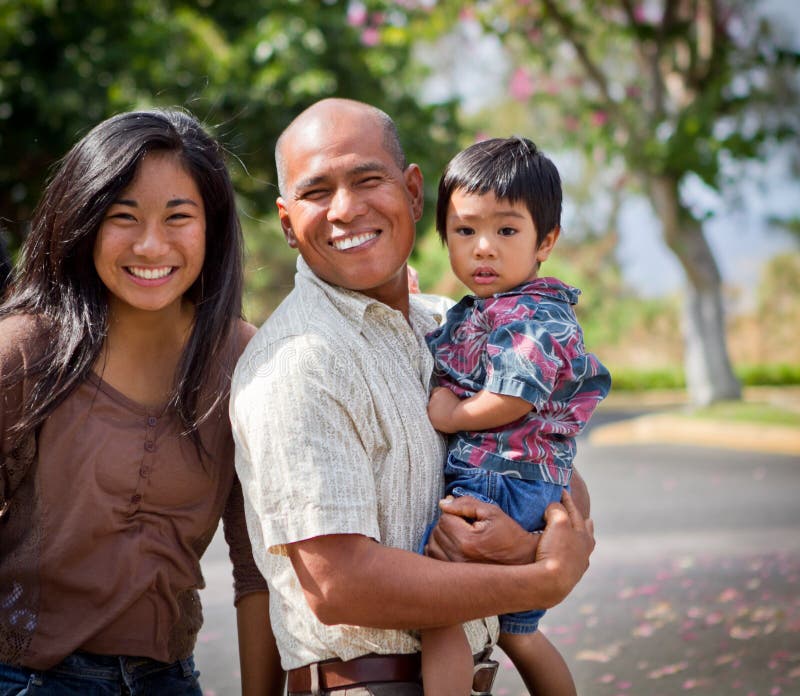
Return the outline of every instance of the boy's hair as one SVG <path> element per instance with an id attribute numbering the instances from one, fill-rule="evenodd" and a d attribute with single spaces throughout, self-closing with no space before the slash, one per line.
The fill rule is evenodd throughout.
<path id="1" fill-rule="evenodd" d="M 530 213 L 536 229 L 538 246 L 549 231 L 560 226 L 562 203 L 561 181 L 557 168 L 529 139 L 517 136 L 506 138 L 495 138 L 476 143 L 458 153 L 447 165 L 439 183 L 436 213 L 436 227 L 442 241 L 446 243 L 446 218 L 451 196 L 455 190 L 461 190 L 468 194 L 482 195 L 491 191 L 499 199 L 511 202 L 523 201 Z"/>

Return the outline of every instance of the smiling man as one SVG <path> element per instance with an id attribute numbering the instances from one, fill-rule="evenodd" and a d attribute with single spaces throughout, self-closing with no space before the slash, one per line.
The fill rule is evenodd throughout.
<path id="1" fill-rule="evenodd" d="M 231 415 L 254 557 L 270 586 L 270 616 L 292 694 L 420 695 L 418 629 L 468 621 L 466 632 L 477 661 L 475 691 L 490 694 L 490 668 L 481 662 L 496 637 L 497 620 L 480 618 L 534 606 L 548 607 L 562 600 L 585 571 L 593 544 L 591 523 L 586 523 L 568 497 L 548 512 L 548 526 L 539 545 L 495 507 L 461 499 L 448 509 L 478 521 L 451 525 L 451 542 L 468 536 L 477 549 L 471 559 L 518 563 L 514 565 L 445 562 L 413 553 L 441 497 L 444 442 L 425 414 L 433 362 L 423 336 L 437 325 L 421 303 L 409 297 L 406 265 L 423 205 L 423 180 L 418 166 L 406 163 L 392 120 L 367 104 L 332 98 L 317 103 L 298 116 L 281 135 L 276 150 L 281 197 L 276 201 L 287 242 L 300 252 L 295 288 L 255 336 L 239 363 L 232 388 Z"/>

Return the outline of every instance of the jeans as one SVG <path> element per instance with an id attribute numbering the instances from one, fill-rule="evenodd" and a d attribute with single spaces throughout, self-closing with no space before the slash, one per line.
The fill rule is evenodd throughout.
<path id="1" fill-rule="evenodd" d="M 560 502 L 563 486 L 539 480 L 527 480 L 471 466 L 456 459 L 453 455 L 449 453 L 445 467 L 446 494 L 456 497 L 469 495 L 484 502 L 496 504 L 527 531 L 534 532 L 542 530 L 545 525 L 543 514 L 550 502 Z M 518 634 L 534 633 L 545 610 L 533 609 L 528 611 L 499 616 L 500 632 Z M 421 546 L 422 550 L 435 524 L 435 520 L 426 532 Z"/>
<path id="2" fill-rule="evenodd" d="M 81 652 L 75 652 L 53 667 L 45 671 L 38 671 L 23 667 L 16 667 L 0 663 L 0 696 L 203 696 L 198 681 L 199 673 L 195 669 L 192 657 L 172 663 L 164 663 L 148 658 L 99 655 Z"/>

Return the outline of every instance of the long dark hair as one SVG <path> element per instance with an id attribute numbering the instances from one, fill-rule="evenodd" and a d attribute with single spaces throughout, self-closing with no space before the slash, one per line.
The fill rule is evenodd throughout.
<path id="1" fill-rule="evenodd" d="M 243 280 L 243 243 L 232 184 L 225 164 L 221 145 L 207 134 L 195 118 L 182 111 L 171 109 L 123 113 L 98 124 L 62 158 L 38 205 L 5 303 L 0 308 L 0 317 L 23 313 L 43 318 L 49 334 L 41 356 L 27 367 L 26 377 L 33 382 L 14 432 L 21 438 L 37 428 L 80 382 L 86 379 L 103 346 L 108 326 L 108 293 L 94 268 L 93 251 L 98 230 L 108 208 L 131 182 L 145 153 L 156 151 L 174 153 L 194 179 L 202 195 L 206 218 L 206 252 L 201 274 L 185 295 L 196 305 L 194 324 L 177 369 L 170 402 L 178 414 L 186 433 L 199 445 L 198 425 L 228 395 L 233 356 L 224 352 L 236 320 L 240 317 Z"/>

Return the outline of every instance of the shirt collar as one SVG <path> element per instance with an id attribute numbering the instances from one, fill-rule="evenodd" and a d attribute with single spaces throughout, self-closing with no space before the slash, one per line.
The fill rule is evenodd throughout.
<path id="1" fill-rule="evenodd" d="M 578 298 L 581 293 L 579 289 L 568 285 L 553 277 L 539 277 L 517 286 L 507 291 L 493 294 L 492 298 L 506 297 L 510 297 L 522 295 L 537 295 L 564 302 L 573 305 L 577 304 Z M 479 297 L 471 296 L 474 301 L 479 301 Z"/>
<path id="2" fill-rule="evenodd" d="M 400 312 L 379 301 L 369 297 L 360 292 L 336 286 L 321 279 L 315 274 L 302 257 L 298 255 L 296 285 L 305 282 L 312 284 L 328 297 L 332 304 L 346 317 L 361 329 L 363 325 L 368 310 L 397 313 L 397 315 L 402 316 Z M 436 327 L 437 323 L 431 311 L 421 302 L 411 294 L 409 306 L 409 319 L 414 332 L 422 335 Z"/>

